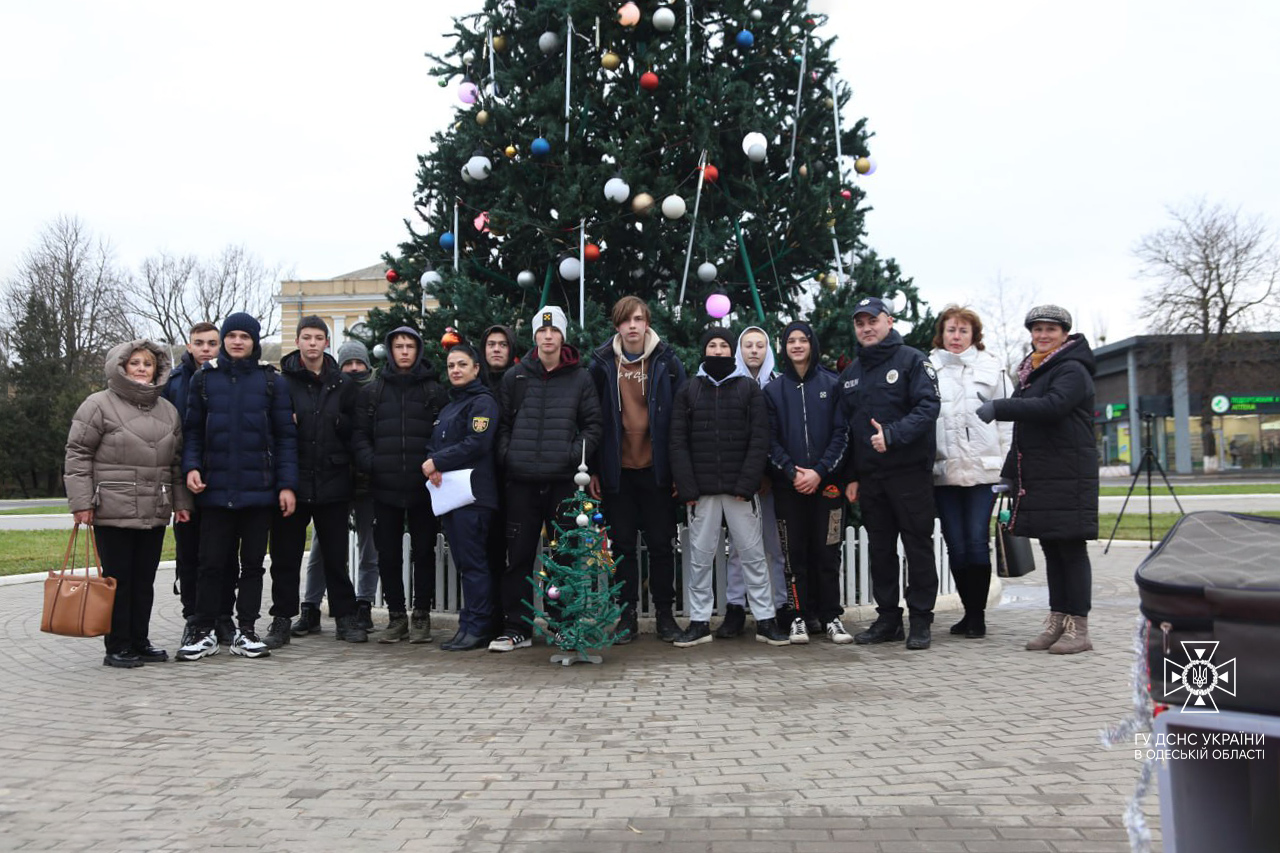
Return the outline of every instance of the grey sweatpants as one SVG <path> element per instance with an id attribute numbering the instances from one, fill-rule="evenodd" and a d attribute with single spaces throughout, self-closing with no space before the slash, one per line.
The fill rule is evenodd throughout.
<path id="1" fill-rule="evenodd" d="M 713 580 L 714 551 L 718 543 L 721 521 L 725 523 L 741 557 L 743 577 L 752 614 L 757 621 L 774 618 L 773 592 L 763 544 L 762 527 L 762 511 L 758 495 L 749 501 L 740 500 L 730 494 L 702 496 L 689 510 L 690 559 L 686 580 L 687 603 L 691 621 L 709 621 L 714 605 Z"/>

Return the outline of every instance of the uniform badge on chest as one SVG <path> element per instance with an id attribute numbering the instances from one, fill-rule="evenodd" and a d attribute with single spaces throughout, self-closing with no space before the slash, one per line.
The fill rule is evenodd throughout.
<path id="1" fill-rule="evenodd" d="M 890 369 L 886 374 L 886 382 L 889 384 L 895 384 L 899 378 L 899 372 L 895 369 Z"/>

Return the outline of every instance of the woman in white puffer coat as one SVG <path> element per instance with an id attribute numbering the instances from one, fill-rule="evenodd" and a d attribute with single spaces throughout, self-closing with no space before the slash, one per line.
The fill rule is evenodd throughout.
<path id="1" fill-rule="evenodd" d="M 995 497 L 990 486 L 999 483 L 1001 469 L 1010 447 L 1012 430 L 1008 422 L 983 423 L 974 412 L 983 401 L 1006 397 L 1012 386 L 998 358 L 983 348 L 981 319 L 973 310 L 953 305 L 944 309 L 937 322 L 930 360 L 937 374 L 941 406 L 936 428 L 936 460 L 934 466 L 935 500 L 955 584 L 965 610 L 965 617 L 951 628 L 951 633 L 971 638 L 985 637 L 985 609 L 991 578 L 989 535 L 990 518 Z"/>

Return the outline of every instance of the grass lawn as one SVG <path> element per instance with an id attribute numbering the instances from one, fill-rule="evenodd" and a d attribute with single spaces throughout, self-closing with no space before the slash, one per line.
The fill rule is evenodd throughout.
<path id="1" fill-rule="evenodd" d="M 43 571 L 60 568 L 69 535 L 68 530 L 34 530 L 30 531 L 5 531 L 0 537 L 0 576 Z M 174 560 L 174 543 L 172 527 L 166 530 L 165 542 L 161 560 Z M 82 540 L 76 545 L 82 566 L 84 558 L 84 546 Z"/>
<path id="2" fill-rule="evenodd" d="M 1136 512 L 1131 508 L 1125 512 L 1120 526 L 1115 536 L 1116 540 L 1148 540 L 1149 536 L 1146 511 Z M 1152 514 L 1155 540 L 1160 540 L 1181 516 L 1175 512 Z M 1099 538 L 1104 542 L 1109 538 L 1117 517 L 1115 513 L 1099 515 Z M 1280 512 L 1265 511 L 1251 514 L 1276 518 L 1280 518 Z"/>
<path id="3" fill-rule="evenodd" d="M 1175 490 L 1178 495 L 1227 495 L 1250 494 L 1280 494 L 1280 483 L 1245 484 L 1197 485 L 1184 486 L 1175 484 Z M 1100 496 L 1114 496 L 1123 497 L 1128 491 L 1128 487 L 1106 486 L 1100 488 Z M 1157 472 L 1152 479 L 1152 495 L 1163 495 L 1169 493 Z M 1134 494 L 1141 492 L 1145 495 L 1145 474 L 1140 478 Z"/>
<path id="4" fill-rule="evenodd" d="M 35 507 L 0 510 L 0 516 L 27 515 L 64 514 L 69 514 L 69 510 L 66 504 L 59 506 L 39 506 Z"/>

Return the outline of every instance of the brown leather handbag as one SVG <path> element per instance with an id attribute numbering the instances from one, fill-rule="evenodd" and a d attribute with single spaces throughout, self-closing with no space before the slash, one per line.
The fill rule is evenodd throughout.
<path id="1" fill-rule="evenodd" d="M 40 631 L 66 636 L 81 637 L 103 636 L 110 632 L 116 587 L 116 579 L 103 576 L 91 524 L 85 536 L 84 561 L 84 573 L 80 575 L 74 564 L 77 560 L 76 547 L 81 525 L 78 521 L 71 532 L 61 571 L 50 571 L 44 583 L 44 602 Z"/>

